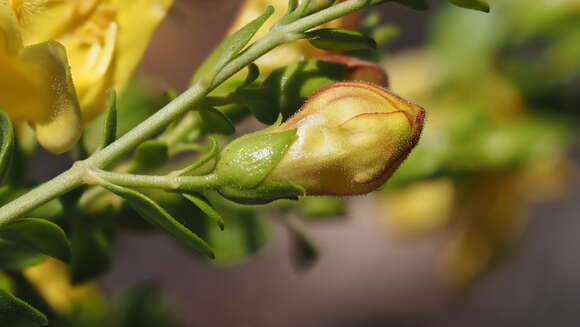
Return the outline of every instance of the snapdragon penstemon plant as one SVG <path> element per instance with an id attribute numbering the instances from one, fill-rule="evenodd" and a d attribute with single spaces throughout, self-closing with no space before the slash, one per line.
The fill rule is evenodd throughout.
<path id="1" fill-rule="evenodd" d="M 4 183 L 0 191 L 0 271 L 8 272 L 0 284 L 0 326 L 36 326 L 46 324 L 46 314 L 59 324 L 70 310 L 55 303 L 31 270 L 47 256 L 69 263 L 72 283 L 89 281 L 107 269 L 108 245 L 115 228 L 111 217 L 125 217 L 133 212 L 174 237 L 185 246 L 213 259 L 218 254 L 212 245 L 215 234 L 199 231 L 191 213 L 227 231 L 229 222 L 222 213 L 255 221 L 255 208 L 232 204 L 263 204 L 282 199 L 296 199 L 311 195 L 347 196 L 371 192 L 386 182 L 419 140 L 425 117 L 424 109 L 388 90 L 388 76 L 380 66 L 347 55 L 348 51 L 372 50 L 377 44 L 372 38 L 357 31 L 342 29 L 360 18 L 340 18 L 383 3 L 394 1 L 416 9 L 426 8 L 426 0 L 400 0 L 290 1 L 267 7 L 259 1 L 248 0 L 245 7 L 262 8 L 264 12 L 228 36 L 197 71 L 189 88 L 151 116 L 121 133 L 120 128 L 125 119 L 114 90 L 123 91 L 155 28 L 171 6 L 172 0 L 21 1 L 0 1 L 0 108 L 8 114 L 1 113 L 0 175 Z M 76 148 L 77 161 L 68 171 L 32 189 L 22 183 L 25 164 L 30 157 L 33 130 L 40 145 L 57 154 Z M 220 151 L 219 141 L 212 134 L 232 135 L 236 122 L 251 114 L 271 127 L 235 139 Z M 88 132 L 81 143 L 82 127 L 102 112 L 101 140 L 91 148 Z M 25 297 L 45 315 L 13 294 L 23 291 L 22 282 L 32 283 L 40 294 Z M 485 11 L 489 9 L 482 0 L 452 0 L 459 6 Z M 178 166 L 168 160 L 181 153 L 199 154 L 195 160 Z M 266 59 L 281 45 L 290 56 L 279 62 Z"/>

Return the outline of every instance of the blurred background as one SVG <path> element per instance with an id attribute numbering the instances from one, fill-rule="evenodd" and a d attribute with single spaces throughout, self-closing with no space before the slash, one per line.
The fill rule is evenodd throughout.
<path id="1" fill-rule="evenodd" d="M 351 199 L 346 219 L 304 220 L 302 225 L 317 248 L 318 259 L 305 269 L 295 262 L 295 242 L 275 217 L 268 218 L 269 244 L 240 263 L 215 265 L 193 257 L 165 236 L 141 236 L 127 233 L 117 241 L 119 249 L 109 273 L 101 280 L 111 297 L 149 280 L 159 284 L 185 326 L 570 326 L 580 322 L 580 260 L 577 255 L 580 226 L 580 178 L 577 170 L 580 154 L 577 128 L 580 99 L 580 1 L 568 0 L 544 0 L 534 1 L 492 1 L 492 15 L 452 8 L 434 0 L 433 9 L 420 13 L 395 4 L 380 6 L 382 21 L 397 28 L 399 34 L 390 41 L 380 62 L 388 69 L 394 91 L 424 106 L 430 115 L 422 143 L 384 190 L 374 195 Z M 184 90 L 196 68 L 227 31 L 242 1 L 234 0 L 177 0 L 174 10 L 160 28 L 138 74 L 164 88 Z M 38 176 L 46 177 L 66 167 L 59 157 L 36 169 Z"/>

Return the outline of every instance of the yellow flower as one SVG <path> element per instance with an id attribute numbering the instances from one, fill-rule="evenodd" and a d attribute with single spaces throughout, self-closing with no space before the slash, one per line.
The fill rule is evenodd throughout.
<path id="1" fill-rule="evenodd" d="M 81 284 L 77 286 L 71 285 L 69 267 L 60 261 L 53 259 L 48 259 L 42 263 L 29 268 L 23 271 L 23 275 L 30 281 L 48 303 L 53 308 L 59 313 L 64 314 L 70 314 L 74 309 L 75 303 L 84 300 L 92 300 L 102 301 L 103 296 L 97 284 L 93 282 Z"/>
<path id="2" fill-rule="evenodd" d="M 25 121 L 30 123 L 35 128 L 39 142 L 47 149 L 55 153 L 64 152 L 74 145 L 80 136 L 81 121 L 78 101 L 72 81 L 64 48 L 58 42 L 50 41 L 24 46 L 18 22 L 18 16 L 8 7 L 9 3 L 0 1 L 0 69 L 0 110 L 6 111 L 15 122 Z"/>
<path id="3" fill-rule="evenodd" d="M 280 67 L 287 65 L 305 58 L 311 58 L 319 56 L 326 52 L 311 46 L 309 42 L 305 40 L 301 40 L 291 43 L 282 45 L 266 54 L 255 62 L 263 72 L 268 73 Z M 259 16 L 271 5 L 275 8 L 275 12 L 266 23 L 259 32 L 255 35 L 254 40 L 264 36 L 269 30 L 272 25 L 286 14 L 288 1 L 286 0 L 246 0 L 239 11 L 239 15 L 230 30 L 233 33 Z M 358 24 L 358 14 L 351 14 L 351 15 L 341 18 L 320 26 L 320 28 L 348 28 L 355 29 Z M 326 1 L 316 1 L 312 1 L 314 6 L 327 6 L 332 2 Z"/>
<path id="4" fill-rule="evenodd" d="M 73 0 L 42 1 L 34 0 L 12 0 L 15 12 L 19 14 L 24 44 L 32 44 L 48 40 L 56 40 L 63 44 L 68 53 L 74 82 L 79 96 L 83 121 L 87 122 L 101 113 L 104 107 L 106 89 L 113 87 L 119 92 L 124 89 L 132 73 L 141 59 L 156 27 L 165 16 L 174 0 L 87 0 L 83 1 Z"/>
<path id="5" fill-rule="evenodd" d="M 270 180 L 291 182 L 304 188 L 307 195 L 352 195 L 368 193 L 380 187 L 395 171 L 418 141 L 422 129 L 425 112 L 423 108 L 404 99 L 385 89 L 362 82 L 345 82 L 331 85 L 320 90 L 312 96 L 298 113 L 276 129 L 277 132 L 293 129 L 297 129 L 297 139 L 290 147 L 280 162 L 269 175 Z"/>

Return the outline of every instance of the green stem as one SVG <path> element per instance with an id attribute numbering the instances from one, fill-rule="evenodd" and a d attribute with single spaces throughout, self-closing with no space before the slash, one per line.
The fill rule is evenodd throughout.
<path id="1" fill-rule="evenodd" d="M 169 191 L 196 191 L 213 188 L 217 185 L 217 177 L 213 174 L 202 176 L 157 176 L 130 174 L 126 174 L 109 172 L 94 168 L 89 170 L 84 182 L 90 185 L 100 185 L 102 180 L 118 185 L 127 187 L 144 188 L 152 188 L 161 189 Z"/>
<path id="2" fill-rule="evenodd" d="M 299 19 L 286 25 L 282 25 L 272 30 L 264 37 L 256 42 L 245 51 L 226 65 L 215 77 L 210 85 L 197 83 L 176 98 L 155 114 L 103 149 L 96 152 L 86 160 L 77 162 L 72 168 L 17 199 L 0 208 L 0 225 L 4 224 L 55 198 L 64 194 L 84 184 L 89 168 L 105 168 L 130 151 L 145 140 L 153 136 L 166 126 L 200 103 L 211 91 L 242 69 L 263 55 L 280 45 L 293 39 L 298 34 L 325 23 L 358 10 L 375 5 L 386 0 L 347 0 L 311 15 Z"/>

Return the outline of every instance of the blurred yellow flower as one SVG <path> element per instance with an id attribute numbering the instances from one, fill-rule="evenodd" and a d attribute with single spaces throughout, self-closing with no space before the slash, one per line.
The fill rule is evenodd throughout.
<path id="1" fill-rule="evenodd" d="M 371 192 L 385 183 L 417 143 L 422 130 L 425 112 L 423 108 L 404 99 L 385 89 L 362 82 L 336 83 L 321 89 L 311 96 L 299 112 L 277 128 L 277 132 L 297 128 L 297 139 L 290 147 L 280 162 L 269 175 L 271 180 L 286 181 L 302 186 L 308 195 L 353 195 Z"/>
<path id="2" fill-rule="evenodd" d="M 75 302 L 91 299 L 98 300 L 103 300 L 103 295 L 100 289 L 96 283 L 92 282 L 76 286 L 70 283 L 70 273 L 67 265 L 55 259 L 48 259 L 42 263 L 29 268 L 23 271 L 23 275 L 30 281 L 48 303 L 58 312 L 62 314 L 70 313 L 74 308 Z"/>
<path id="3" fill-rule="evenodd" d="M 311 58 L 319 56 L 326 52 L 311 46 L 309 42 L 305 40 L 300 40 L 291 43 L 282 45 L 266 54 L 255 62 L 263 72 L 268 73 L 280 67 L 287 65 L 305 58 Z M 239 11 L 238 17 L 235 21 L 230 30 L 233 33 L 259 16 L 271 5 L 275 8 L 275 12 L 258 33 L 255 35 L 254 40 L 264 36 L 275 22 L 281 18 L 287 13 L 288 0 L 246 0 Z M 345 28 L 356 29 L 358 22 L 358 14 L 352 14 L 320 26 L 326 28 Z M 312 5 L 327 6 L 333 2 L 325 0 L 323 1 L 312 1 Z"/>
<path id="4" fill-rule="evenodd" d="M 15 11 L 19 14 L 24 44 L 33 44 L 47 40 L 56 40 L 63 44 L 68 53 L 74 82 L 79 96 L 83 121 L 88 122 L 104 110 L 106 88 L 113 88 L 120 92 L 124 89 L 135 68 L 141 59 L 156 28 L 168 12 L 173 0 L 62 0 L 50 1 L 12 0 Z"/>
<path id="5" fill-rule="evenodd" d="M 80 136 L 81 130 L 81 121 L 77 96 L 72 81 L 65 50 L 61 44 L 53 41 L 48 41 L 26 46 L 23 43 L 18 22 L 18 11 L 12 11 L 7 2 L 0 2 L 0 69 L 0 110 L 6 111 L 15 122 L 25 121 L 30 123 L 36 130 L 38 139 L 41 145 L 52 152 L 59 153 L 64 152 L 74 145 Z"/>

